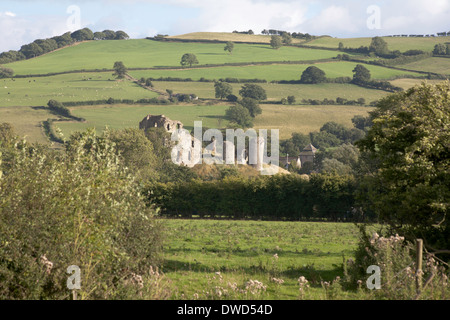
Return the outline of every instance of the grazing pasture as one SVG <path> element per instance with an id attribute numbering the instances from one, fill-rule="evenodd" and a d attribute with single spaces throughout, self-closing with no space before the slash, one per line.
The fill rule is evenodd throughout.
<path id="1" fill-rule="evenodd" d="M 127 68 L 179 67 L 182 55 L 186 53 L 192 53 L 196 55 L 201 65 L 208 64 L 243 63 L 271 61 L 296 61 L 305 60 L 328 59 L 336 56 L 337 52 L 326 50 L 320 50 L 291 47 L 285 47 L 275 50 L 265 44 L 236 44 L 232 55 L 224 51 L 224 44 L 193 43 L 162 42 L 143 39 L 136 40 L 108 41 L 90 41 L 32 59 L 12 63 L 4 65 L 14 70 L 16 74 L 22 75 L 35 74 L 44 74 L 77 70 L 112 69 L 114 61 L 122 61 Z"/>
<path id="2" fill-rule="evenodd" d="M 110 98 L 117 99 L 127 99 L 138 100 L 144 98 L 153 98 L 158 96 L 157 93 L 144 89 L 138 85 L 130 81 L 124 80 L 117 81 L 110 71 L 102 73 L 82 73 L 66 74 L 48 77 L 17 78 L 15 79 L 0 79 L 0 107 L 23 106 L 46 106 L 49 100 L 54 99 L 62 102 L 75 101 L 106 100 Z"/>
<path id="3" fill-rule="evenodd" d="M 450 41 L 450 36 L 444 37 L 381 37 L 387 42 L 389 50 L 398 50 L 402 52 L 415 49 L 429 52 L 433 51 L 435 45 L 439 43 L 446 43 Z M 322 37 L 308 42 L 307 45 L 323 47 L 338 48 L 339 43 L 342 42 L 345 47 L 354 48 L 358 48 L 361 46 L 370 46 L 372 38 L 368 37 L 358 38 L 342 38 Z"/>
<path id="4" fill-rule="evenodd" d="M 190 78 L 197 81 L 203 78 L 214 80 L 229 78 L 248 79 L 260 79 L 268 81 L 282 81 L 280 80 L 296 81 L 300 80 L 302 73 L 312 64 L 275 64 L 271 65 L 228 66 L 205 68 L 197 68 L 166 70 L 153 70 L 131 71 L 130 74 L 134 77 L 138 79 L 142 77 L 149 78 L 171 77 L 180 78 Z M 313 65 L 323 70 L 326 74 L 326 78 L 353 77 L 353 70 L 358 63 L 353 62 L 338 62 L 318 63 Z M 365 65 L 367 69 L 371 72 L 372 79 L 389 79 L 394 77 L 407 76 L 423 76 L 422 74 L 372 65 Z"/>

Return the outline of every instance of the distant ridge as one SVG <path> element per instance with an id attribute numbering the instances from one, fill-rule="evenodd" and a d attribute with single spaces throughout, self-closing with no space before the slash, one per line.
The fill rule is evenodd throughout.
<path id="1" fill-rule="evenodd" d="M 177 40 L 204 41 L 226 42 L 231 41 L 231 42 L 254 43 L 258 43 L 269 44 L 271 39 L 271 35 L 253 35 L 236 33 L 214 32 L 195 32 L 181 35 L 171 36 L 166 37 L 165 39 Z M 298 39 L 293 39 L 292 43 L 302 43 L 302 41 Z"/>

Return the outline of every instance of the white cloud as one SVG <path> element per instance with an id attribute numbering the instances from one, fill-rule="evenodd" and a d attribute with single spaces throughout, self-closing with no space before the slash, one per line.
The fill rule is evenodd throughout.
<path id="1" fill-rule="evenodd" d="M 12 12 L 8 11 L 7 11 L 3 14 L 6 16 L 12 17 L 16 17 L 16 14 Z"/>
<path id="2" fill-rule="evenodd" d="M 340 6 L 330 5 L 332 6 L 327 7 L 317 16 L 311 19 L 308 24 L 311 29 L 311 33 L 318 35 L 325 34 L 330 34 L 338 32 L 357 32 L 359 29 L 356 20 L 352 15 L 350 9 Z"/>
<path id="3" fill-rule="evenodd" d="M 195 31 L 226 31 L 230 32 L 234 30 L 242 31 L 251 29 L 258 33 L 264 29 L 269 28 L 283 29 L 289 31 L 295 31 L 305 20 L 305 16 L 307 8 L 302 1 L 285 1 L 281 2 L 267 1 L 238 0 L 222 1 L 211 1 L 175 0 L 175 2 L 191 7 L 198 8 L 201 12 L 199 17 L 186 18 L 179 22 L 176 28 L 180 30 Z"/>

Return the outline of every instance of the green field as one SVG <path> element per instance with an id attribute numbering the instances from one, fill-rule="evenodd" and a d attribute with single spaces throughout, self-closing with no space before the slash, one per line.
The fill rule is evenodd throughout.
<path id="1" fill-rule="evenodd" d="M 450 36 L 445 37 L 425 37 L 421 38 L 409 37 L 382 37 L 388 44 L 389 51 L 399 50 L 403 52 L 414 49 L 426 51 L 430 52 L 433 51 L 435 45 L 439 43 L 445 43 L 450 42 Z M 344 43 L 344 47 L 354 48 L 358 48 L 361 46 L 370 46 L 372 38 L 367 37 L 365 38 L 341 38 L 324 37 L 308 42 L 307 45 L 334 48 L 338 48 L 340 42 Z"/>
<path id="2" fill-rule="evenodd" d="M 437 73 L 442 74 L 450 75 L 450 58 L 433 57 L 426 59 L 422 60 L 411 63 L 401 65 L 400 67 L 407 69 L 422 71 Z"/>
<path id="3" fill-rule="evenodd" d="M 48 111 L 42 108 L 22 107 L 6 107 L 4 108 L 0 108 L 0 123 L 9 123 L 13 126 L 16 133 L 21 137 L 25 137 L 26 140 L 33 143 L 36 142 L 44 144 L 49 142 L 41 126 L 41 122 L 53 117 Z"/>
<path id="4" fill-rule="evenodd" d="M 323 100 L 324 98 L 333 99 L 340 97 L 350 100 L 355 100 L 364 96 L 367 102 L 375 101 L 388 95 L 389 93 L 384 91 L 365 88 L 351 84 L 340 84 L 328 83 L 312 85 L 304 84 L 283 84 L 263 83 L 259 84 L 266 92 L 268 97 L 268 101 L 278 101 L 289 96 L 295 96 L 298 104 L 303 99 L 318 99 Z M 215 94 L 214 83 L 204 82 L 177 82 L 155 81 L 152 83 L 156 89 L 164 91 L 169 89 L 176 93 L 194 93 L 201 98 L 208 99 L 215 99 Z M 233 88 L 233 94 L 237 95 L 243 84 L 230 84 Z"/>
<path id="5" fill-rule="evenodd" d="M 181 56 L 186 53 L 194 53 L 197 57 L 200 64 L 216 64 L 273 61 L 292 61 L 326 59 L 334 57 L 338 54 L 332 51 L 297 48 L 293 47 L 283 47 L 278 50 L 274 50 L 268 45 L 236 44 L 232 55 L 225 52 L 223 44 L 161 42 L 141 39 L 141 40 L 106 41 L 93 41 L 87 42 L 61 50 L 56 51 L 36 58 L 12 63 L 4 65 L 14 70 L 16 74 L 44 74 L 75 70 L 112 69 L 115 61 L 122 61 L 129 68 L 148 68 L 170 66 L 180 66 Z"/>
<path id="6" fill-rule="evenodd" d="M 196 32 L 180 35 L 167 37 L 167 39 L 197 40 L 219 41 L 228 42 L 228 41 L 235 42 L 256 42 L 260 43 L 269 44 L 271 39 L 271 35 L 253 35 L 232 33 L 210 32 Z M 298 39 L 292 39 L 292 43 L 300 43 L 304 41 Z"/>
<path id="7" fill-rule="evenodd" d="M 291 106 L 283 105 L 261 105 L 263 112 L 255 120 L 254 129 L 280 129 L 280 139 L 286 139 L 290 138 L 292 133 L 297 132 L 307 134 L 311 132 L 318 131 L 326 122 L 333 121 L 344 125 L 348 127 L 352 127 L 351 119 L 357 115 L 361 115 L 365 116 L 374 108 L 357 106 L 340 106 L 342 105 L 332 106 L 328 105 L 324 106 L 320 105 L 314 106 L 306 105 L 308 106 L 298 105 Z"/>
<path id="8" fill-rule="evenodd" d="M 89 128 L 96 128 L 99 133 L 107 126 L 114 129 L 133 128 L 138 128 L 140 123 L 148 114 L 159 115 L 163 114 L 173 120 L 177 120 L 182 122 L 187 130 L 191 130 L 194 126 L 194 121 L 203 121 L 203 126 L 213 128 L 221 128 L 226 126 L 228 122 L 225 118 L 225 110 L 229 107 L 225 105 L 204 106 L 206 105 L 183 105 L 155 106 L 117 105 L 111 106 L 80 107 L 71 108 L 73 115 L 84 118 L 88 121 L 84 123 L 78 122 L 61 122 L 54 125 L 61 129 L 65 137 L 69 137 L 71 133 Z"/>
<path id="9" fill-rule="evenodd" d="M 159 70 L 131 71 L 130 74 L 134 77 L 138 79 L 142 77 L 149 78 L 171 77 L 184 78 L 190 78 L 194 80 L 200 80 L 202 77 L 211 80 L 230 77 L 241 79 L 261 79 L 269 81 L 292 80 L 300 80 L 303 71 L 311 65 L 307 64 L 275 64 L 273 65 L 233 66 L 202 68 L 167 70 Z M 353 77 L 353 70 L 357 64 L 353 62 L 331 62 L 327 63 L 316 63 L 315 66 L 323 70 L 328 78 L 347 77 Z M 407 76 L 422 76 L 421 74 L 371 65 L 365 65 L 366 68 L 370 70 L 373 79 L 389 79 L 394 77 Z"/>
<path id="10" fill-rule="evenodd" d="M 129 99 L 136 100 L 144 98 L 153 98 L 159 96 L 155 92 L 149 91 L 130 81 L 117 81 L 110 71 L 106 73 L 85 73 L 67 74 L 48 77 L 19 78 L 15 79 L 0 79 L 0 107 L 17 106 L 45 106 L 50 99 L 54 99 L 61 102 L 99 100 L 108 99 L 111 97 L 115 99 Z"/>
<path id="11" fill-rule="evenodd" d="M 194 295 L 198 294 L 198 299 L 204 298 L 207 290 L 217 287 L 227 287 L 228 282 L 240 285 L 251 279 L 260 281 L 269 287 L 258 299 L 297 299 L 299 295 L 298 278 L 304 275 L 312 284 L 307 299 L 324 299 L 324 291 L 320 285 L 321 281 L 331 281 L 337 276 L 343 277 L 341 266 L 344 258 L 353 258 L 353 252 L 356 248 L 358 239 L 358 229 L 354 224 L 330 223 L 235 221 L 186 220 L 165 220 L 167 241 L 166 239 L 163 273 L 171 280 L 176 294 L 175 298 L 194 299 Z M 340 295 L 341 299 L 352 299 L 352 292 Z M 277 284 L 270 280 L 274 278 L 285 280 L 283 284 Z M 220 272 L 224 280 L 220 280 L 216 272 Z"/>
<path id="12" fill-rule="evenodd" d="M 209 106 L 205 105 L 182 105 L 160 106 L 129 106 L 125 105 L 82 107 L 70 108 L 75 116 L 85 118 L 88 122 L 60 122 L 53 124 L 61 130 L 66 138 L 75 131 L 95 127 L 99 133 L 107 126 L 114 129 L 119 129 L 131 127 L 137 128 L 141 120 L 148 114 L 158 115 L 163 114 L 173 120 L 181 121 L 187 130 L 193 130 L 194 121 L 202 121 L 204 127 L 213 128 L 224 128 L 228 123 L 225 117 L 225 110 L 230 106 L 227 104 Z M 306 106 L 300 105 L 290 106 L 265 104 L 261 105 L 263 113 L 255 119 L 255 129 L 279 129 L 281 139 L 289 138 L 293 132 L 301 132 L 306 134 L 312 131 L 318 131 L 323 124 L 329 121 L 335 121 L 349 127 L 353 126 L 350 120 L 356 115 L 366 115 L 373 108 L 356 106 Z"/>
<path id="13" fill-rule="evenodd" d="M 394 86 L 397 86 L 402 88 L 406 90 L 417 85 L 419 85 L 424 82 L 428 83 L 429 84 L 436 84 L 442 82 L 442 80 L 430 80 L 410 79 L 398 79 L 391 82 Z"/>

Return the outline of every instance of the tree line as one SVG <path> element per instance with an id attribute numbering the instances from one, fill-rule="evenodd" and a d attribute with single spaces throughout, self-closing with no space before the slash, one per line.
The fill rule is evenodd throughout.
<path id="1" fill-rule="evenodd" d="M 6 52 L 0 53 L 0 64 L 10 63 L 11 62 L 33 58 L 69 45 L 73 44 L 77 42 L 93 40 L 122 40 L 129 39 L 129 36 L 123 31 L 118 31 L 106 30 L 99 32 L 93 32 L 88 28 L 84 28 L 73 32 L 67 32 L 62 35 L 46 39 L 38 39 L 28 44 L 22 46 L 19 51 L 11 50 Z"/>

